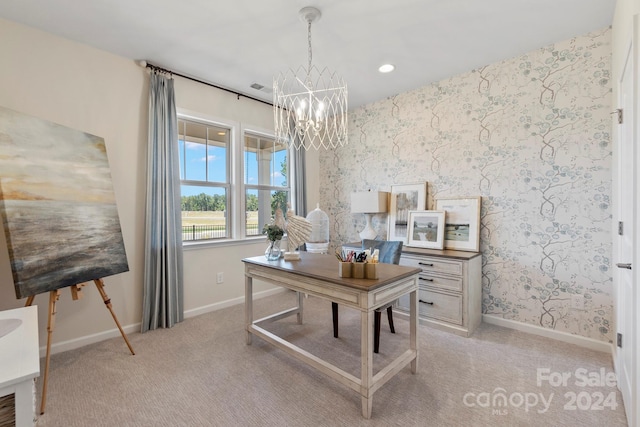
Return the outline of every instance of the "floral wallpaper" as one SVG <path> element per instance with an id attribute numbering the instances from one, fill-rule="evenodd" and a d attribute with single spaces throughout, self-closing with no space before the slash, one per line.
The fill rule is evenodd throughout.
<path id="1" fill-rule="evenodd" d="M 356 109 L 349 116 L 349 146 L 320 154 L 320 206 L 331 217 L 331 246 L 359 240 L 358 233 L 364 226 L 364 217 L 350 214 L 350 192 L 371 190 L 389 191 L 392 184 L 428 182 L 428 208 L 432 209 L 436 197 L 481 196 L 482 310 L 485 314 L 610 342 L 614 335 L 611 265 L 612 238 L 611 123 L 611 32 L 609 28 L 548 46 L 519 57 L 503 61 Z M 377 215 L 373 223 L 381 238 L 386 238 L 386 215 Z M 584 309 L 572 309 L 572 295 L 583 295 Z"/>

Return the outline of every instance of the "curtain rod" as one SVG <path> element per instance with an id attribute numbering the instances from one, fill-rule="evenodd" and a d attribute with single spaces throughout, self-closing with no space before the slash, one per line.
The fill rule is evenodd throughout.
<path id="1" fill-rule="evenodd" d="M 153 70 L 157 70 L 189 80 L 222 90 L 236 95 L 238 100 L 242 97 L 266 104 L 273 107 L 273 104 L 269 102 L 226 88 L 182 74 L 173 71 L 150 63 L 142 60 L 143 61 L 137 61 L 139 65 Z"/>

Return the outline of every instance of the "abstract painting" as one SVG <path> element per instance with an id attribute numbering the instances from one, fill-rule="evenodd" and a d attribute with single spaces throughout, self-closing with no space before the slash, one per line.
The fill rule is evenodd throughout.
<path id="1" fill-rule="evenodd" d="M 103 138 L 4 108 L 0 106 L 0 207 L 17 299 L 128 271 L 128 265 L 110 173 L 105 144 Z"/>

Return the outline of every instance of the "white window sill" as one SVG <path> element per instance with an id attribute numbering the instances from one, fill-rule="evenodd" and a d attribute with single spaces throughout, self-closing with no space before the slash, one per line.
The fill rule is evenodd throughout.
<path id="1" fill-rule="evenodd" d="M 258 236 L 242 239 L 229 239 L 207 240 L 190 242 L 183 242 L 183 250 L 186 251 L 206 249 L 230 246 L 234 246 L 247 245 L 259 243 L 267 245 L 267 240 L 265 235 Z M 286 243 L 286 235 L 282 240 Z"/>

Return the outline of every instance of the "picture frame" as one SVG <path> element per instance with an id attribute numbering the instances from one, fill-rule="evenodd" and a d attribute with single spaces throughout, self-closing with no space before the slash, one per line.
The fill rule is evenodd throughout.
<path id="1" fill-rule="evenodd" d="M 427 207 L 427 182 L 419 182 L 417 183 L 401 184 L 391 185 L 391 190 L 389 198 L 388 234 L 386 240 L 401 241 L 405 244 L 409 243 L 408 236 L 409 212 L 425 210 Z"/>
<path id="2" fill-rule="evenodd" d="M 418 247 L 433 249 L 443 249 L 444 243 L 445 215 L 445 211 L 424 210 L 420 211 L 409 211 L 409 224 L 408 241 L 407 246 Z"/>
<path id="3" fill-rule="evenodd" d="M 475 197 L 448 197 L 436 198 L 435 203 L 435 209 L 446 211 L 445 231 L 444 246 L 446 249 L 479 252 L 480 230 L 480 220 L 481 196 Z"/>

